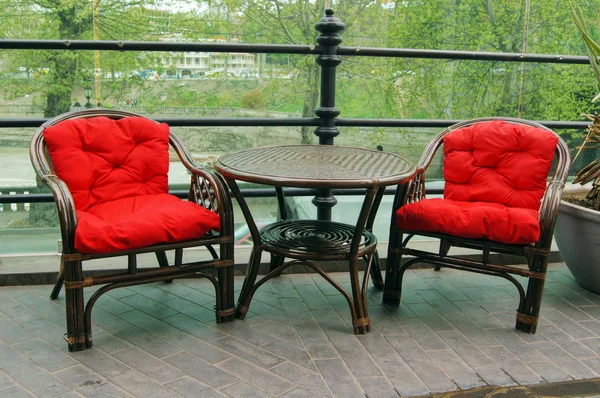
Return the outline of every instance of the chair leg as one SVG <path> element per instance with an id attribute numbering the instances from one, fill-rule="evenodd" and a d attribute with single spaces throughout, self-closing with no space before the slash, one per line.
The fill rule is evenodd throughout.
<path id="1" fill-rule="evenodd" d="M 156 251 L 155 254 L 160 267 L 169 267 L 169 264 L 166 253 L 165 251 Z M 165 283 L 171 283 L 174 281 L 172 280 L 166 280 Z"/>
<path id="2" fill-rule="evenodd" d="M 523 307 L 518 309 L 516 324 L 515 328 L 526 333 L 535 334 L 537 329 L 542 300 L 545 279 L 542 279 L 530 277 L 528 283 L 526 294 Z M 545 274 L 547 267 L 547 258 L 534 258 L 532 263 L 539 262 L 541 266 L 533 268 Z"/>
<path id="3" fill-rule="evenodd" d="M 82 267 L 81 261 L 74 261 L 65 263 L 65 273 L 64 277 L 65 285 L 67 333 L 65 337 L 70 352 L 83 350 L 92 345 L 92 339 L 91 330 L 86 330 L 84 319 L 84 303 Z M 81 283 L 80 287 L 73 288 L 72 283 Z"/>
<path id="4" fill-rule="evenodd" d="M 54 300 L 58 297 L 60 292 L 63 285 L 64 277 L 64 275 L 60 274 L 59 274 L 50 296 L 50 299 Z"/>
<path id="5" fill-rule="evenodd" d="M 57 298 L 60 292 L 63 285 L 64 277 L 64 262 L 61 255 L 60 263 L 60 267 L 56 283 L 55 284 L 51 293 L 50 298 L 51 299 L 53 300 Z"/>
<path id="6" fill-rule="evenodd" d="M 248 310 L 251 298 L 250 294 L 256 281 L 260 264 L 262 253 L 262 249 L 259 247 L 254 247 L 251 253 L 245 279 L 238 300 L 238 304 L 236 312 L 236 317 L 239 319 L 244 319 Z"/>
<path id="7" fill-rule="evenodd" d="M 402 234 L 394 231 L 392 231 L 390 235 L 386 268 L 386 272 L 383 293 L 383 297 L 382 301 L 386 304 L 399 305 L 401 296 L 401 291 L 402 277 L 403 273 L 400 268 L 402 255 L 397 250 L 402 247 Z"/>
<path id="8" fill-rule="evenodd" d="M 380 262 L 380 258 L 377 250 L 372 254 L 373 257 L 370 274 L 372 282 L 374 287 L 379 290 L 383 290 L 384 286 L 383 278 L 382 276 Z"/>
<path id="9" fill-rule="evenodd" d="M 351 286 L 355 318 L 352 319 L 354 332 L 356 334 L 365 334 L 369 332 L 371 328 L 371 322 L 367 314 L 366 305 L 366 301 L 362 294 L 360 280 L 358 273 L 358 257 L 352 256 L 349 260 L 349 271 L 351 283 Z"/>
<path id="10" fill-rule="evenodd" d="M 221 302 L 217 302 L 216 309 L 216 323 L 223 323 L 235 320 L 235 308 L 234 285 L 234 265 L 223 267 L 217 269 L 218 279 L 218 287 L 220 291 L 219 297 Z"/>
<path id="11" fill-rule="evenodd" d="M 155 254 L 160 267 L 168 267 L 169 265 L 166 253 L 165 251 L 156 251 Z"/>
<path id="12" fill-rule="evenodd" d="M 271 254 L 271 258 L 270 262 L 269 271 L 270 272 L 284 264 L 285 260 L 285 257 L 279 256 L 275 254 Z M 280 274 L 275 275 L 280 277 Z"/>

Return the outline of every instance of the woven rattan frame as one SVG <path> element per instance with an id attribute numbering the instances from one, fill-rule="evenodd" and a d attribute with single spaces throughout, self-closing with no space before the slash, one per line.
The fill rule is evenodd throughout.
<path id="1" fill-rule="evenodd" d="M 219 214 L 221 221 L 220 233 L 211 232 L 196 240 L 157 245 L 138 249 L 105 254 L 81 254 L 74 249 L 74 241 L 77 219 L 74 202 L 67 186 L 55 173 L 47 153 L 43 133 L 46 128 L 68 119 L 89 118 L 103 116 L 114 119 L 136 116 L 143 117 L 134 113 L 101 109 L 91 109 L 62 114 L 44 123 L 33 136 L 30 147 L 30 157 L 37 175 L 52 191 L 58 210 L 62 240 L 61 270 L 50 297 L 56 299 L 64 282 L 66 299 L 66 316 L 67 332 L 65 337 L 70 351 L 77 351 L 92 347 L 91 312 L 96 301 L 103 294 L 115 288 L 162 281 L 171 281 L 176 278 L 205 277 L 213 283 L 216 291 L 216 322 L 226 322 L 234 319 L 233 254 L 234 237 L 232 204 L 229 193 L 220 176 L 203 168 L 196 163 L 179 138 L 170 132 L 169 141 L 183 164 L 192 174 L 189 199 Z M 128 256 L 128 270 L 122 273 L 89 277 L 83 277 L 82 261 L 117 256 Z M 183 248 L 203 246 L 210 252 L 212 260 L 183 264 Z M 155 252 L 160 268 L 141 270 L 137 268 L 136 254 Z M 84 306 L 83 288 L 101 284 L 105 285 L 96 291 Z M 170 266 L 165 250 L 175 250 L 175 262 Z M 219 253 L 214 249 L 214 245 L 219 245 Z"/>
<path id="2" fill-rule="evenodd" d="M 385 303 L 398 305 L 400 301 L 403 275 L 406 269 L 416 263 L 423 262 L 433 264 L 438 271 L 442 266 L 502 277 L 513 283 L 517 288 L 520 298 L 517 311 L 516 328 L 524 332 L 535 333 L 537 326 L 554 227 L 563 190 L 567 177 L 571 159 L 567 144 L 559 137 L 555 153 L 554 164 L 540 208 L 538 220 L 540 224 L 541 234 L 538 241 L 530 245 L 509 245 L 482 239 L 469 239 L 456 236 L 400 229 L 396 227 L 396 211 L 405 204 L 416 202 L 426 197 L 425 182 L 425 172 L 442 143 L 445 135 L 460 128 L 483 122 L 498 120 L 540 128 L 551 132 L 556 135 L 553 131 L 537 123 L 515 118 L 482 118 L 459 123 L 444 129 L 428 144 L 417 166 L 417 176 L 407 184 L 399 185 L 394 199 L 383 297 Z M 440 241 L 439 253 L 430 253 L 408 247 L 410 240 L 415 234 L 436 238 Z M 490 263 L 490 252 L 519 255 L 526 259 L 528 267 L 524 268 Z M 479 261 L 462 259 L 447 254 L 452 245 L 480 250 L 482 254 Z M 528 278 L 526 289 L 513 275 L 520 275 Z M 414 256 L 403 264 L 401 262 L 403 255 Z"/>

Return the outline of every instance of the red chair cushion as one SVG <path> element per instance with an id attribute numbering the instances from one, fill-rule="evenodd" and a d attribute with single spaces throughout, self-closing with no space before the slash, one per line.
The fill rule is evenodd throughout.
<path id="1" fill-rule="evenodd" d="M 416 231 L 435 232 L 468 238 L 483 238 L 507 244 L 528 244 L 538 241 L 540 234 L 537 211 L 532 209 L 508 207 L 498 203 L 480 202 L 465 202 L 436 198 L 434 199 L 426 199 L 403 206 L 396 211 L 396 226 L 405 230 Z"/>
<path id="2" fill-rule="evenodd" d="M 539 210 L 558 139 L 554 133 L 540 128 L 500 121 L 490 121 L 476 124 L 453 131 L 444 137 L 444 159 L 443 163 L 445 184 L 444 197 L 455 201 L 472 202 L 486 202 L 497 203 L 511 207 Z"/>
<path id="3" fill-rule="evenodd" d="M 67 120 L 45 129 L 44 138 L 56 173 L 67 185 L 73 197 L 77 210 L 86 211 L 93 206 L 123 198 L 140 195 L 168 193 L 169 143 L 169 127 L 141 117 L 129 117 L 115 120 L 104 117 Z"/>
<path id="4" fill-rule="evenodd" d="M 172 195 L 166 194 L 156 194 L 130 197 L 102 203 L 86 211 L 77 211 L 78 222 L 75 235 L 75 249 L 82 253 L 107 253 L 144 247 L 156 244 L 175 242 L 200 238 L 209 231 L 220 229 L 220 220 L 219 215 L 192 202 L 184 201 Z"/>

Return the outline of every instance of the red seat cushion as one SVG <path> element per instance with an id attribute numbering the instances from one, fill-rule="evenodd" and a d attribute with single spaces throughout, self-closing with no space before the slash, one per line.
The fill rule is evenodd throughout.
<path id="1" fill-rule="evenodd" d="M 67 184 L 75 202 L 77 210 L 87 211 L 92 206 L 122 198 L 140 195 L 168 193 L 169 143 L 169 127 L 141 117 L 130 117 L 114 120 L 103 116 L 85 119 L 73 119 L 64 121 L 45 129 L 44 138 L 56 173 Z"/>
<path id="2" fill-rule="evenodd" d="M 157 194 L 129 197 L 103 203 L 93 207 L 86 211 L 77 211 L 78 223 L 75 235 L 75 249 L 82 253 L 106 253 L 139 248 L 161 243 L 168 243 L 199 238 L 211 230 L 220 230 L 220 220 L 219 215 L 192 202 L 184 201 L 172 195 L 166 194 Z"/>
<path id="3" fill-rule="evenodd" d="M 446 199 L 437 198 L 433 199 L 426 199 L 403 206 L 396 212 L 396 225 L 404 230 L 416 231 L 435 232 L 468 238 L 483 238 L 507 244 L 528 244 L 538 241 L 540 234 L 540 229 L 537 217 L 539 213 L 535 210 L 523 208 L 511 208 L 498 203 L 480 202 L 463 202 Z"/>

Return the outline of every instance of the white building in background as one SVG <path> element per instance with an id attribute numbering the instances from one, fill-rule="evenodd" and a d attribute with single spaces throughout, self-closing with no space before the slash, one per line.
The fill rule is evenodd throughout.
<path id="1" fill-rule="evenodd" d="M 182 53 L 171 53 L 170 57 L 163 58 L 163 64 L 167 69 L 169 74 L 175 74 L 177 78 L 183 78 L 184 76 L 195 77 L 214 77 L 219 76 L 226 71 L 230 76 L 241 77 L 255 77 L 257 68 L 255 55 L 248 53 L 227 53 L 205 52 L 184 52 Z M 220 42 L 222 40 L 209 40 Z"/>

